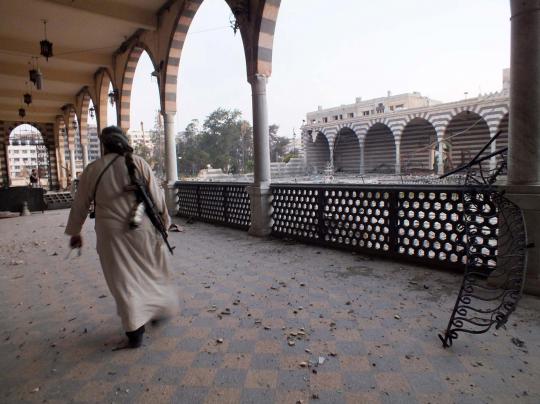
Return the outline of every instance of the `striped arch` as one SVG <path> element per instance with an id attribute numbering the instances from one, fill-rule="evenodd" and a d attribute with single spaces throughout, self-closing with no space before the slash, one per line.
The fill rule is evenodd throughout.
<path id="1" fill-rule="evenodd" d="M 309 172 L 322 173 L 331 160 L 330 145 L 327 136 L 323 133 L 321 129 L 316 129 L 310 130 L 304 132 L 303 140 L 307 166 Z"/>
<path id="2" fill-rule="evenodd" d="M 177 110 L 176 99 L 178 74 L 181 55 L 186 36 L 192 21 L 197 11 L 203 0 L 186 0 L 183 7 L 179 13 L 176 25 L 171 35 L 168 54 L 165 62 L 164 73 L 163 87 L 160 91 L 162 110 L 167 113 L 175 113 Z"/>
<path id="3" fill-rule="evenodd" d="M 96 108 L 96 112 L 98 128 L 98 132 L 99 132 L 108 125 L 107 111 L 108 109 L 107 103 L 109 102 L 109 87 L 112 83 L 112 88 L 116 88 L 115 84 L 112 78 L 112 76 L 109 70 L 105 68 L 103 68 L 98 71 L 97 81 L 97 85 L 98 99 L 96 104 L 94 101 L 94 107 Z M 118 116 L 118 101 L 115 105 Z"/>
<path id="4" fill-rule="evenodd" d="M 417 116 L 409 116 L 409 119 L 404 128 L 401 135 L 400 156 L 402 171 L 406 173 L 415 173 L 422 174 L 428 172 L 432 172 L 435 159 L 435 152 L 437 149 L 437 134 L 433 125 L 425 117 Z"/>
<path id="5" fill-rule="evenodd" d="M 333 150 L 333 163 L 335 172 L 352 173 L 360 173 L 361 157 L 360 143 L 356 134 L 352 128 L 346 126 L 342 126 L 336 136 L 334 141 Z"/>
<path id="6" fill-rule="evenodd" d="M 478 113 L 468 109 L 463 109 L 452 117 L 445 130 L 444 135 L 444 147 L 448 148 L 446 155 L 445 170 L 456 168 L 469 162 L 474 156 L 489 140 L 491 136 L 490 129 L 484 118 Z M 486 150 L 484 154 L 489 154 L 491 150 Z"/>
<path id="7" fill-rule="evenodd" d="M 396 161 L 396 142 L 392 131 L 389 125 L 383 120 L 373 120 L 365 136 L 364 147 L 364 167 L 365 173 L 394 173 Z"/>
<path id="8" fill-rule="evenodd" d="M 88 119 L 89 107 L 91 99 L 91 96 L 87 89 L 82 91 L 80 99 L 81 97 L 80 105 L 78 109 L 79 111 L 78 118 L 81 141 L 81 145 L 88 145 L 89 141 L 88 136 Z M 92 103 L 95 104 L 93 101 L 92 99 Z"/>
<path id="9" fill-rule="evenodd" d="M 147 52 L 152 62 L 154 69 L 156 69 L 156 65 L 155 60 L 151 52 L 149 51 L 147 46 L 141 43 L 137 43 L 130 49 L 122 77 L 122 85 L 120 93 L 120 98 L 119 125 L 124 131 L 128 131 L 130 124 L 130 107 L 132 87 L 134 77 L 137 65 L 141 55 L 143 52 Z"/>
<path id="10" fill-rule="evenodd" d="M 261 19 L 257 28 L 258 35 L 257 46 L 256 68 L 254 73 L 263 75 L 267 77 L 271 77 L 272 65 L 272 61 L 273 43 L 275 28 L 281 0 L 267 0 L 262 2 L 262 6 Z"/>

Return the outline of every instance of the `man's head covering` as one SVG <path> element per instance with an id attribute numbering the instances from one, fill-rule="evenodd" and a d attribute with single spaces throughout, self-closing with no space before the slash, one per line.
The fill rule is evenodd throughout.
<path id="1" fill-rule="evenodd" d="M 129 139 L 120 127 L 112 125 L 114 126 L 109 126 L 103 129 L 100 136 L 100 140 L 105 148 L 109 151 L 114 153 L 123 154 L 126 152 L 133 152 L 133 150 L 129 144 Z"/>

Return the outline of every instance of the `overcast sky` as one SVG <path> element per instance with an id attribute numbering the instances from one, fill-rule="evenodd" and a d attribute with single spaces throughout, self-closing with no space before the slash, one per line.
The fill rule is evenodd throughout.
<path id="1" fill-rule="evenodd" d="M 280 125 L 280 135 L 291 136 L 294 127 L 297 131 L 307 112 L 317 109 L 318 105 L 329 107 L 353 103 L 356 96 L 366 99 L 384 96 L 389 90 L 394 94 L 415 91 L 444 102 L 462 99 L 467 91 L 471 97 L 481 93 L 497 91 L 502 88 L 502 69 L 509 66 L 510 17 L 509 0 L 331 0 L 282 0 L 275 32 L 273 58 L 273 72 L 267 85 L 269 122 Z M 205 0 L 196 14 L 187 37 L 181 59 L 178 92 L 177 130 L 182 131 L 193 118 L 202 120 L 217 107 L 234 108 L 241 110 L 245 119 L 251 121 L 251 89 L 247 82 L 244 56 L 240 35 L 235 36 L 229 26 L 230 11 L 224 0 Z M 150 75 L 153 69 L 147 56 L 143 54 L 137 67 L 132 91 L 131 128 L 138 128 L 141 120 L 147 128 L 153 128 L 155 112 L 159 107 L 157 83 Z"/>

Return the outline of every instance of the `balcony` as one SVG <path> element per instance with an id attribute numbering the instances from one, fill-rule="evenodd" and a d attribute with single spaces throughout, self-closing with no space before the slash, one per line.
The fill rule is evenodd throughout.
<path id="1" fill-rule="evenodd" d="M 81 256 L 67 259 L 67 239 L 62 233 L 68 210 L 60 210 L 2 221 L 0 252 L 3 268 L 0 286 L 1 356 L 0 402 L 61 402 L 65 400 L 99 402 L 281 402 L 361 403 L 367 402 L 539 402 L 540 390 L 536 381 L 540 368 L 538 355 L 540 343 L 539 299 L 526 295 L 506 327 L 480 336 L 463 334 L 450 349 L 443 349 L 436 333 L 445 329 L 462 277 L 459 272 L 439 270 L 343 250 L 333 250 L 276 238 L 264 239 L 250 237 L 245 231 L 176 219 L 185 231 L 169 236 L 177 248 L 172 258 L 181 304 L 181 313 L 162 327 L 149 329 L 142 349 L 112 352 L 123 333 L 99 266 L 92 223 L 86 223 L 83 233 L 86 243 Z"/>

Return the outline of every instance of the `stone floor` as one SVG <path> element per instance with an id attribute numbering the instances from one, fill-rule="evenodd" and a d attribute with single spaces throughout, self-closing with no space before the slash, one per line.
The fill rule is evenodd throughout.
<path id="1" fill-rule="evenodd" d="M 526 296 L 506 328 L 480 336 L 462 335 L 450 350 L 443 349 L 436 333 L 445 328 L 461 278 L 455 274 L 278 240 L 256 239 L 241 231 L 201 224 L 184 225 L 185 232 L 170 235 L 177 248 L 173 259 L 182 313 L 161 328 L 149 328 L 142 349 L 111 351 L 123 337 L 115 307 L 98 265 L 91 222 L 83 230 L 87 243 L 81 255 L 67 258 L 67 238 L 62 234 L 68 211 L 55 211 L 0 221 L 0 403 L 38 402 L 245 403 L 427 403 L 540 402 L 540 300 Z"/>

